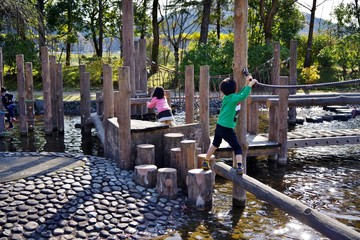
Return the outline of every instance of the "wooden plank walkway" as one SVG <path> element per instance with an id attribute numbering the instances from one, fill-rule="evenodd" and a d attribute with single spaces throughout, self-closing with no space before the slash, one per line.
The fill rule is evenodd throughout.
<path id="1" fill-rule="evenodd" d="M 360 129 L 338 129 L 336 130 L 317 130 L 313 131 L 291 132 L 287 132 L 287 148 L 295 148 L 317 146 L 335 145 L 354 144 L 360 144 Z M 276 154 L 279 153 L 280 145 L 277 141 L 268 141 L 268 134 L 263 133 L 258 135 L 248 135 L 247 138 L 248 144 L 249 142 L 248 156 L 260 156 Z M 231 152 L 231 149 L 227 142 L 223 141 L 218 150 L 220 157 L 231 157 L 228 152 Z"/>

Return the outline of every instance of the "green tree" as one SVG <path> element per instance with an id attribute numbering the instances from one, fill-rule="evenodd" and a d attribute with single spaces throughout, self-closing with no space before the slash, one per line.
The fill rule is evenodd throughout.
<path id="1" fill-rule="evenodd" d="M 71 45 L 77 41 L 77 32 L 81 29 L 81 25 L 83 17 L 82 12 L 80 8 L 80 4 L 79 0 L 60 0 L 55 2 L 55 4 L 47 7 L 47 20 L 49 27 L 51 31 L 56 32 L 59 38 L 63 40 L 65 44 L 66 56 L 66 65 L 70 67 L 71 49 Z"/>

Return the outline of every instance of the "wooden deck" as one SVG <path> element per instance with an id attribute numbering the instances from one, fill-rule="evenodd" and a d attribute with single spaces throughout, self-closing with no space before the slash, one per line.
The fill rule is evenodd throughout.
<path id="1" fill-rule="evenodd" d="M 351 144 L 360 144 L 360 129 L 339 129 L 337 130 L 319 130 L 313 131 L 291 132 L 287 132 L 287 147 L 290 148 L 308 147 L 315 146 L 338 145 Z M 248 156 L 260 156 L 276 154 L 280 151 L 280 143 L 273 141 L 268 141 L 268 135 L 264 133 L 257 135 L 248 135 L 247 138 L 248 144 L 249 142 Z M 231 149 L 227 142 L 223 141 L 218 150 L 219 157 L 231 157 Z"/>

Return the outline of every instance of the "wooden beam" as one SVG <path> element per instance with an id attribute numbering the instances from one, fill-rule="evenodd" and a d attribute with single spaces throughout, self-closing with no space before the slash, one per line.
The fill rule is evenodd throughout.
<path id="1" fill-rule="evenodd" d="M 356 104 L 360 104 L 360 96 L 349 97 L 340 95 L 341 96 L 331 97 L 319 98 L 319 97 L 300 99 L 289 99 L 288 104 L 290 106 L 295 106 L 299 107 L 308 106 L 324 106 L 337 105 Z M 275 98 L 271 98 L 267 100 L 267 106 L 278 105 L 279 103 L 279 99 Z"/>
<path id="2" fill-rule="evenodd" d="M 360 233 L 354 230 L 350 227 L 311 208 L 275 190 L 253 178 L 246 175 L 241 176 L 236 174 L 235 169 L 224 163 L 219 162 L 214 165 L 215 173 L 231 181 L 236 185 L 240 185 L 244 187 L 244 189 L 252 193 L 259 199 L 264 200 L 286 212 L 305 224 L 311 227 L 325 236 L 331 239 L 343 239 L 341 240 L 350 239 L 360 239 Z"/>

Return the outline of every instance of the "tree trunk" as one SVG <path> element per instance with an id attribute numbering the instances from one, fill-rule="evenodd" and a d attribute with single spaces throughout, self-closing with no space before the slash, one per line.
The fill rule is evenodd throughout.
<path id="1" fill-rule="evenodd" d="M 313 0 L 313 5 L 311 11 L 311 15 L 309 29 L 307 46 L 306 51 L 304 63 L 304 68 L 310 67 L 311 65 L 311 58 L 313 39 L 314 24 L 315 18 L 316 4 L 316 0 Z"/>
<path id="2" fill-rule="evenodd" d="M 98 18 L 99 24 L 99 51 L 97 56 L 100 57 L 102 57 L 103 53 L 103 1 L 101 0 L 99 0 L 99 20 Z"/>
<path id="3" fill-rule="evenodd" d="M 41 47 L 46 45 L 46 33 L 44 21 L 44 0 L 37 0 L 37 6 L 39 17 L 38 29 L 39 35 L 39 49 L 41 49 Z"/>
<path id="4" fill-rule="evenodd" d="M 212 0 L 203 0 L 203 10 L 201 26 L 200 36 L 199 43 L 207 44 L 209 26 L 210 22 L 210 14 L 212 2 Z"/>
<path id="5" fill-rule="evenodd" d="M 153 41 L 151 57 L 151 67 L 150 76 L 154 74 L 158 71 L 158 65 L 159 45 L 159 23 L 157 19 L 158 17 L 157 8 L 158 10 L 158 4 L 159 6 L 158 0 L 154 0 L 153 2 L 152 13 L 152 17 L 153 37 Z"/>
<path id="6" fill-rule="evenodd" d="M 220 25 L 221 21 L 221 0 L 217 0 L 216 13 L 217 18 L 216 21 L 216 27 L 217 37 L 220 41 L 221 27 L 221 23 Z"/>
<path id="7" fill-rule="evenodd" d="M 265 43 L 267 44 L 271 44 L 272 38 L 272 30 L 274 19 L 275 16 L 278 11 L 279 0 L 272 0 L 271 8 L 267 11 L 266 6 L 265 0 L 260 0 L 259 11 L 260 17 L 264 27 Z M 266 15 L 265 13 L 266 11 Z"/>

